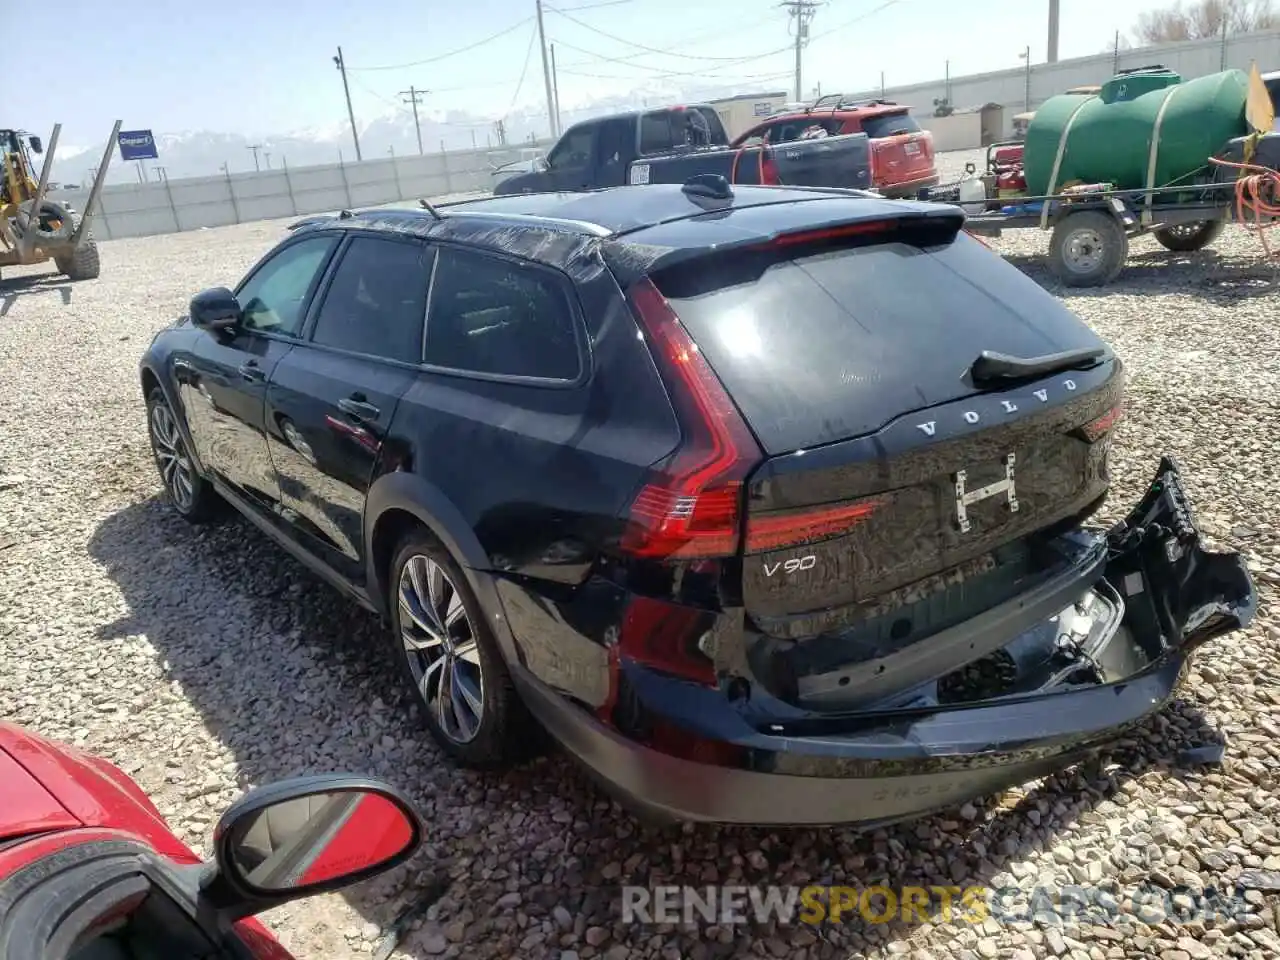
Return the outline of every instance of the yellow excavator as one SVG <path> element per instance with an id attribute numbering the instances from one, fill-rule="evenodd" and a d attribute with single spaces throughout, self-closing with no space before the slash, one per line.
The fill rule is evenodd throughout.
<path id="1" fill-rule="evenodd" d="M 77 214 L 71 205 L 47 197 L 51 169 L 61 128 L 61 124 L 55 124 L 38 180 L 34 176 L 34 157 L 45 151 L 41 137 L 16 129 L 0 129 L 0 267 L 43 263 L 52 260 L 58 272 L 74 281 L 96 279 L 101 271 L 97 245 L 88 228 L 101 191 L 120 125 L 117 121 L 83 210 Z"/>

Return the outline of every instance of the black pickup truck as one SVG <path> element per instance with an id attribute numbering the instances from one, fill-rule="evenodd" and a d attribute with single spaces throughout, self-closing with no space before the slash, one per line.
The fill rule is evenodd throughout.
<path id="1" fill-rule="evenodd" d="M 551 191 L 581 191 L 629 184 L 682 183 L 697 175 L 720 174 L 733 183 L 871 189 L 869 138 L 864 134 L 830 136 L 819 127 L 814 137 L 773 145 L 756 142 L 731 149 L 720 118 L 711 106 L 695 105 L 613 115 L 584 121 L 568 128 L 543 159 L 535 160 L 535 169 L 508 177 L 493 187 L 496 195 Z"/>

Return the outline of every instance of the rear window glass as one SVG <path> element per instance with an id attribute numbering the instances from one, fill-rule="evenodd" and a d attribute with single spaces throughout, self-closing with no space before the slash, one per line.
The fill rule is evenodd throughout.
<path id="1" fill-rule="evenodd" d="M 718 117 L 712 109 L 705 107 L 697 107 L 684 110 L 665 109 L 642 115 L 640 122 L 640 154 L 645 155 L 663 153 L 692 146 L 701 146 L 724 143 L 723 128 Z"/>
<path id="2" fill-rule="evenodd" d="M 654 278 L 768 452 L 777 454 L 872 432 L 899 415 L 970 394 L 963 373 L 983 349 L 1029 357 L 1097 343 L 1086 327 L 1034 282 L 963 233 L 949 245 L 924 249 L 898 242 L 834 250 L 777 262 L 752 276 L 742 257 L 695 261 L 676 273 Z"/>
<path id="3" fill-rule="evenodd" d="M 870 117 L 864 117 L 861 122 L 861 129 L 872 139 L 884 138 L 892 136 L 921 132 L 921 127 L 909 113 L 900 114 L 886 114 Z"/>

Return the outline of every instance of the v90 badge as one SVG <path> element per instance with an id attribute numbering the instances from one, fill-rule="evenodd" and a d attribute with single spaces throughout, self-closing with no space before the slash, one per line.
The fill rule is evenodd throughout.
<path id="1" fill-rule="evenodd" d="M 764 562 L 763 566 L 766 577 L 772 577 L 781 570 L 784 574 L 788 575 L 812 569 L 816 564 L 816 555 L 807 555 L 806 556 L 773 563 Z"/>

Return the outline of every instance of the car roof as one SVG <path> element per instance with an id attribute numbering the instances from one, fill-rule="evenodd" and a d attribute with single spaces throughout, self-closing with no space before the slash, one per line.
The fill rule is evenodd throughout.
<path id="1" fill-rule="evenodd" d="M 642 229 L 703 214 L 708 210 L 706 202 L 692 196 L 679 184 L 625 185 L 593 191 L 515 194 L 442 204 L 429 209 L 389 208 L 307 217 L 293 224 L 294 231 L 317 229 L 353 229 L 435 235 L 444 225 L 459 226 L 468 221 L 485 226 L 543 228 L 598 238 L 616 237 Z M 764 206 L 821 200 L 835 196 L 861 196 L 860 192 L 798 187 L 767 187 L 735 185 L 729 198 L 713 203 L 718 212 Z"/>
<path id="2" fill-rule="evenodd" d="M 517 194 L 455 203 L 427 209 L 391 208 L 304 219 L 295 225 L 297 232 L 344 230 L 395 233 L 466 244 L 560 267 L 590 249 L 600 248 L 619 282 L 625 285 L 652 271 L 711 252 L 770 241 L 783 234 L 826 229 L 868 220 L 962 217 L 956 207 L 927 202 L 889 200 L 864 191 L 807 187 L 733 186 L 727 196 L 711 197 L 674 183 L 614 187 L 590 192 Z"/>

